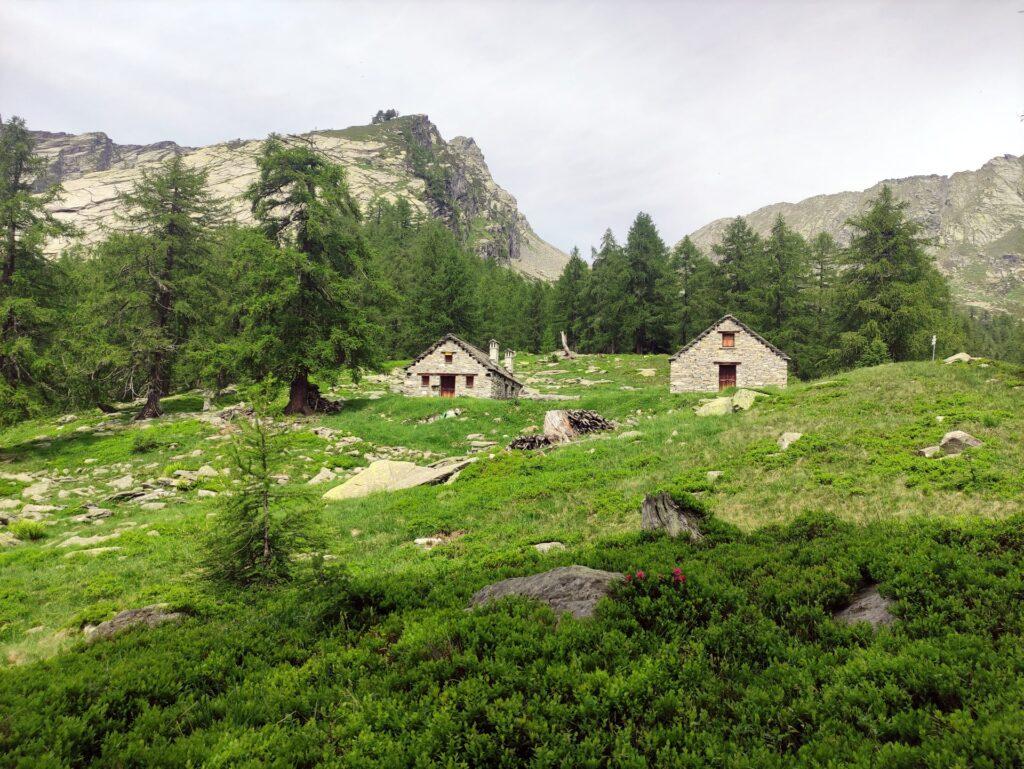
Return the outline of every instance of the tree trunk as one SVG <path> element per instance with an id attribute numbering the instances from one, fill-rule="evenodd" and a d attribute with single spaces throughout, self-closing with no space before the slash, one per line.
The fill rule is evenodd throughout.
<path id="1" fill-rule="evenodd" d="M 160 417 L 163 413 L 160 403 L 160 394 L 152 384 L 147 394 L 147 399 L 145 404 L 135 418 L 136 421 L 141 420 Z"/>
<path id="2" fill-rule="evenodd" d="M 671 495 L 665 492 L 661 492 L 645 496 L 641 509 L 641 530 L 664 530 L 667 535 L 673 538 L 685 534 L 693 541 L 701 541 L 703 537 L 696 518 L 692 517 L 680 508 Z"/>
<path id="3" fill-rule="evenodd" d="M 284 415 L 302 415 L 307 416 L 313 414 L 314 411 L 309 402 L 309 384 L 307 372 L 301 372 L 294 377 L 290 385 L 290 391 L 289 402 L 284 410 Z"/>

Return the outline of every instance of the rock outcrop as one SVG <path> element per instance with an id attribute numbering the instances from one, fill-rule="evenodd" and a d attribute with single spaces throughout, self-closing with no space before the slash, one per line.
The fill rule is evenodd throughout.
<path id="1" fill-rule="evenodd" d="M 979 170 L 958 172 L 949 176 L 933 175 L 887 180 L 862 191 L 820 195 L 795 203 L 775 203 L 745 215 L 746 220 L 758 233 L 767 233 L 777 215 L 782 214 L 789 225 L 807 237 L 822 231 L 829 232 L 841 243 L 848 243 L 851 232 L 846 221 L 864 210 L 869 200 L 877 196 L 884 184 L 890 186 L 896 198 L 907 202 L 909 215 L 924 226 L 924 235 L 936 239 L 937 266 L 949 277 L 956 296 L 965 303 L 985 308 L 1011 310 L 1024 315 L 1024 293 L 1020 288 L 1024 281 L 1024 156 L 1003 155 L 987 162 Z M 712 245 L 719 241 L 730 220 L 726 218 L 711 222 L 690 235 L 695 244 L 710 255 Z"/>
<path id="2" fill-rule="evenodd" d="M 852 625 L 865 621 L 875 628 L 890 625 L 897 619 L 889 610 L 893 602 L 880 594 L 876 585 L 870 585 L 857 592 L 846 607 L 833 613 L 834 618 L 843 624 Z"/>
<path id="3" fill-rule="evenodd" d="M 623 578 L 619 573 L 599 570 L 577 565 L 573 565 L 530 576 L 506 579 L 483 588 L 475 593 L 470 602 L 470 607 L 477 607 L 507 596 L 521 596 L 537 600 L 547 604 L 557 613 L 569 612 L 576 618 L 591 617 L 598 601 L 609 594 L 614 583 Z"/>
<path id="4" fill-rule="evenodd" d="M 373 493 L 384 491 L 395 491 L 422 485 L 440 483 L 449 479 L 475 460 L 471 458 L 458 458 L 442 461 L 426 467 L 403 461 L 383 460 L 376 460 L 358 474 L 326 492 L 322 498 L 328 501 L 337 501 L 363 497 Z"/>
<path id="5" fill-rule="evenodd" d="M 515 198 L 494 181 L 474 139 L 460 136 L 446 142 L 426 115 L 408 115 L 376 125 L 310 132 L 301 137 L 346 169 L 351 191 L 364 209 L 377 197 L 392 201 L 405 197 L 415 212 L 441 219 L 482 256 L 494 258 L 526 274 L 550 280 L 557 278 L 569 257 L 539 237 L 519 210 Z M 39 190 L 56 181 L 64 184 L 65 195 L 52 207 L 58 218 L 79 227 L 87 244 L 100 239 L 104 226 L 114 226 L 118 195 L 129 188 L 144 168 L 152 167 L 177 152 L 185 155 L 189 164 L 207 170 L 212 193 L 226 201 L 233 218 L 243 224 L 253 221 L 249 205 L 242 195 L 256 177 L 256 159 L 263 146 L 263 140 L 236 140 L 198 148 L 180 146 L 171 141 L 147 145 L 117 145 L 104 133 L 71 134 L 36 131 L 37 151 L 50 160 L 46 174 L 35 183 Z M 70 244 L 68 240 L 53 240 L 46 247 L 53 256 Z"/>

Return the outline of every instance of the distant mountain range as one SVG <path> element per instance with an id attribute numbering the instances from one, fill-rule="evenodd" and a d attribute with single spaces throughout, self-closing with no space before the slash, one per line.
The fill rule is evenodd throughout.
<path id="1" fill-rule="evenodd" d="M 494 258 L 530 276 L 551 280 L 556 279 L 569 257 L 539 237 L 518 209 L 515 198 L 493 181 L 481 151 L 472 138 L 458 137 L 446 142 L 426 115 L 408 115 L 372 125 L 311 132 L 302 137 L 346 168 L 352 194 L 364 207 L 377 196 L 392 200 L 405 196 L 420 213 L 441 219 L 480 255 Z M 113 225 L 118 194 L 131 186 L 145 167 L 155 165 L 177 151 L 184 154 L 191 164 L 208 170 L 211 191 L 227 201 L 234 218 L 242 223 L 252 221 L 249 205 L 241 196 L 256 176 L 256 162 L 263 140 L 237 140 L 197 148 L 180 146 L 170 141 L 147 145 L 120 145 L 103 133 L 70 134 L 36 131 L 37 151 L 50 159 L 47 176 L 36 181 L 40 189 L 51 182 L 62 182 L 66 195 L 53 207 L 60 218 L 79 227 L 87 244 L 101 238 L 105 227 Z M 48 244 L 49 253 L 58 253 L 68 243 L 58 240 Z"/>
<path id="2" fill-rule="evenodd" d="M 963 303 L 988 309 L 1009 311 L 1024 317 L 1024 157 L 1004 155 L 992 159 L 975 171 L 958 172 L 949 176 L 933 175 L 886 180 L 860 192 L 844 192 L 814 196 L 797 203 L 777 203 L 760 208 L 744 217 L 753 228 L 762 234 L 768 232 L 777 215 L 782 214 L 789 225 L 807 237 L 826 230 L 843 243 L 848 242 L 850 233 L 845 221 L 862 211 L 884 184 L 890 186 L 897 198 L 907 202 L 909 215 L 924 225 L 926 235 L 935 239 L 934 251 L 939 269 L 949 277 L 955 296 Z M 710 255 L 712 245 L 721 238 L 729 219 L 719 219 L 700 228 L 689 237 Z"/>

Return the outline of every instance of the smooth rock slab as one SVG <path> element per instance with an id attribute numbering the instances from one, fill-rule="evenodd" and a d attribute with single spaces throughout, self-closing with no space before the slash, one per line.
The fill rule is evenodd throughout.
<path id="1" fill-rule="evenodd" d="M 101 623 L 95 627 L 87 626 L 83 631 L 90 641 L 109 639 L 120 633 L 133 627 L 144 625 L 150 628 L 169 622 L 180 621 L 184 615 L 178 612 L 168 612 L 166 604 L 155 604 L 149 606 L 123 611 L 118 614 L 112 619 Z"/>
<path id="2" fill-rule="evenodd" d="M 950 356 L 943 360 L 946 365 L 961 362 L 964 363 L 968 363 L 975 359 L 964 351 Z"/>
<path id="3" fill-rule="evenodd" d="M 619 573 L 593 569 L 578 565 L 573 565 L 530 576 L 507 579 L 482 588 L 470 599 L 470 607 L 478 607 L 507 596 L 521 596 L 544 602 L 557 613 L 569 612 L 576 618 L 592 617 L 597 601 L 608 595 L 614 583 L 621 580 L 623 575 Z"/>
<path id="4" fill-rule="evenodd" d="M 696 416 L 721 416 L 727 414 L 732 413 L 733 409 L 732 397 L 720 397 L 708 401 L 694 408 Z"/>
<path id="5" fill-rule="evenodd" d="M 434 484 L 442 482 L 472 462 L 472 459 L 461 459 L 444 464 L 426 467 L 420 466 L 410 462 L 387 460 L 378 460 L 369 465 L 366 469 L 340 485 L 328 490 L 323 496 L 323 500 L 334 501 L 358 498 L 382 491 L 393 491 L 428 484 Z"/>
<path id="6" fill-rule="evenodd" d="M 557 541 L 551 541 L 549 542 L 543 542 L 534 544 L 533 546 L 536 551 L 542 554 L 554 551 L 566 550 L 564 543 Z"/>
<path id="7" fill-rule="evenodd" d="M 848 606 L 834 613 L 834 618 L 844 624 L 851 625 L 861 622 L 867 622 L 876 628 L 892 624 L 897 618 L 888 610 L 893 602 L 880 594 L 876 585 L 871 585 L 857 592 Z"/>
<path id="8" fill-rule="evenodd" d="M 740 389 L 731 398 L 734 410 L 748 410 L 754 403 L 758 397 L 764 397 L 763 393 L 747 389 Z"/>

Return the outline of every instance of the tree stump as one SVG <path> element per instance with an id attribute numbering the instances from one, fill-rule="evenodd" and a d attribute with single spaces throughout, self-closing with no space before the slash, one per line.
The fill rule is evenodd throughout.
<path id="1" fill-rule="evenodd" d="M 609 430 L 614 428 L 614 424 L 593 410 L 575 409 L 573 410 L 554 410 L 546 412 L 543 429 L 543 433 L 551 443 L 569 442 L 583 434 L 594 431 Z"/>
<path id="2" fill-rule="evenodd" d="M 698 542 L 704 539 L 699 529 L 696 519 L 684 512 L 667 491 L 654 494 L 647 495 L 643 501 L 641 509 L 641 529 L 646 530 L 663 530 L 670 537 L 675 538 L 685 533 L 689 535 L 691 541 Z"/>

